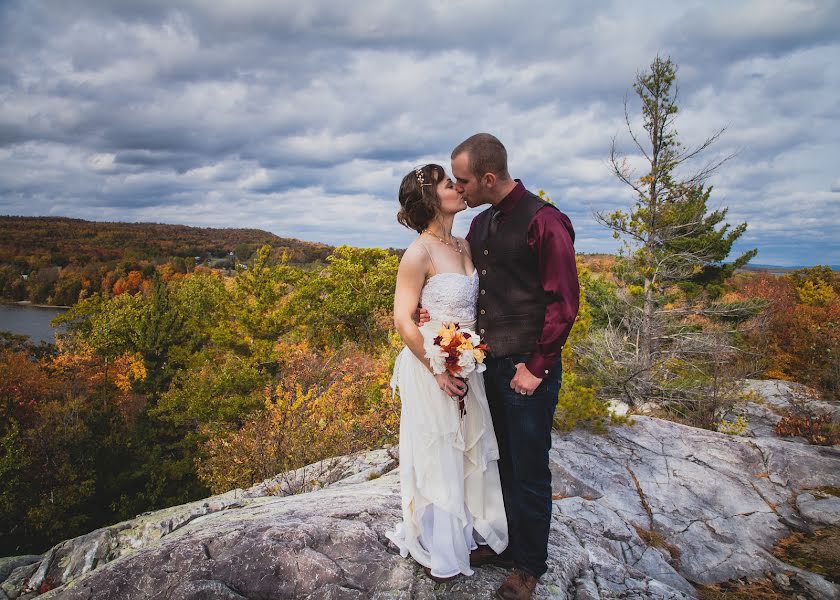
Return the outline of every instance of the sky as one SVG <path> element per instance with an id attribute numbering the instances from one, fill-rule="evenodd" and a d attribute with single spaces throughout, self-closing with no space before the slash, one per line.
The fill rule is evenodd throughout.
<path id="1" fill-rule="evenodd" d="M 840 264 L 840 0 L 790 0 L 673 2 L 448 0 L 396 1 L 131 0 L 0 0 L 0 214 L 264 229 L 283 236 L 337 245 L 406 247 L 417 234 L 396 224 L 398 182 L 416 166 L 432 162 L 448 167 L 451 148 L 480 130 L 495 134 L 507 147 L 511 174 L 533 191 L 543 189 L 574 222 L 578 252 L 613 252 L 618 244 L 592 214 L 631 207 L 634 193 L 611 176 L 608 160 L 611 141 L 638 166 L 623 114 L 626 100 L 631 125 L 641 132 L 633 81 L 659 54 L 679 65 L 676 130 L 688 148 L 726 127 L 719 141 L 680 174 L 687 176 L 710 159 L 736 154 L 711 177 L 710 209 L 728 207 L 727 222 L 749 224 L 734 252 L 759 248 L 755 263 L 782 265 Z M 453 232 L 464 235 L 477 208 L 458 214 Z"/>

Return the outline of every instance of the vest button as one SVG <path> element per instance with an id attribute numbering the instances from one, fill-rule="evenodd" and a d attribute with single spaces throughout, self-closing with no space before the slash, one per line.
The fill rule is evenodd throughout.
<path id="1" fill-rule="evenodd" d="M 485 309 L 481 309 L 480 312 L 480 314 L 485 315 L 483 314 L 487 314 L 486 313 Z"/>
<path id="2" fill-rule="evenodd" d="M 485 295 L 486 294 L 486 290 L 481 289 L 483 290 L 480 291 L 481 295 Z"/>
<path id="3" fill-rule="evenodd" d="M 483 269 L 481 272 L 482 275 L 486 275 L 487 272 L 486 269 Z"/>
<path id="4" fill-rule="evenodd" d="M 484 255 L 488 255 L 489 254 L 489 250 L 485 249 L 484 251 Z"/>
<path id="5" fill-rule="evenodd" d="M 485 333 L 485 329 L 481 328 L 483 329 L 480 329 L 480 333 L 483 335 Z"/>

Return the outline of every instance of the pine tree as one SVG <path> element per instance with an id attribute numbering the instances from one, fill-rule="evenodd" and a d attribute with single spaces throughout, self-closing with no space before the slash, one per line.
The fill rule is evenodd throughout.
<path id="1" fill-rule="evenodd" d="M 156 275 L 147 305 L 140 318 L 139 326 L 136 331 L 135 347 L 142 357 L 147 375 L 145 382 L 147 391 L 152 399 L 156 399 L 158 395 L 167 389 L 178 365 L 173 364 L 172 353 L 178 346 L 186 342 L 189 336 L 185 324 L 185 318 L 173 304 L 167 284 Z"/>
<path id="2" fill-rule="evenodd" d="M 746 264 L 757 252 L 752 250 L 727 263 L 733 244 L 746 231 L 746 222 L 732 228 L 724 222 L 728 209 L 709 210 L 708 203 L 713 189 L 705 184 L 709 176 L 732 156 L 710 161 L 690 175 L 683 174 L 689 163 L 715 142 L 725 130 L 719 130 L 694 149 L 686 149 L 679 140 L 673 121 L 678 113 L 676 79 L 677 66 L 669 59 L 656 57 L 648 72 L 638 74 L 633 88 L 640 101 L 644 136 L 636 135 L 625 102 L 625 118 L 632 142 L 644 161 L 646 172 L 639 178 L 630 167 L 628 158 L 619 151 L 614 138 L 610 153 L 610 166 L 616 177 L 633 190 L 636 197 L 632 210 L 596 214 L 596 219 L 613 231 L 614 237 L 624 242 L 616 270 L 621 295 L 627 309 L 620 325 L 600 340 L 600 350 L 616 358 L 608 370 L 612 377 L 618 377 L 617 388 L 631 400 L 654 397 L 670 397 L 676 388 L 684 392 L 682 376 L 663 366 L 677 365 L 690 371 L 695 369 L 682 360 L 691 355 L 698 357 L 720 346 L 731 349 L 731 345 L 720 336 L 702 336 L 702 319 L 721 312 L 744 319 L 755 311 L 709 304 L 721 291 L 721 284 L 738 268 Z"/>

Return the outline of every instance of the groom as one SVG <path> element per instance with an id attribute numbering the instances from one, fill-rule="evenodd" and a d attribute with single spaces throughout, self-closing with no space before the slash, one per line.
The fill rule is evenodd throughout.
<path id="1" fill-rule="evenodd" d="M 481 546 L 471 554 L 472 565 L 495 564 L 515 568 L 496 593 L 502 599 L 529 599 L 539 579 L 547 570 L 547 548 L 552 509 L 552 491 L 548 455 L 551 445 L 551 429 L 561 382 L 561 350 L 575 321 L 580 297 L 573 243 L 574 231 L 568 216 L 527 190 L 521 181 L 512 179 L 508 173 L 506 149 L 496 137 L 479 132 L 458 145 L 451 154 L 451 166 L 456 189 L 470 207 L 491 205 L 473 219 L 468 236 L 473 261 L 479 274 L 478 329 L 490 349 L 484 374 L 487 394 L 500 453 L 499 468 L 511 542 L 503 555 L 495 555 L 488 546 Z"/>

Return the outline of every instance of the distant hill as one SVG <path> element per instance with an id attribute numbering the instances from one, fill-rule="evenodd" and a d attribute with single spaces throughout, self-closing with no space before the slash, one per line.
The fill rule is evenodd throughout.
<path id="1" fill-rule="evenodd" d="M 612 254 L 600 253 L 579 253 L 578 255 L 584 265 L 594 272 L 601 272 L 606 271 L 612 268 L 616 262 L 617 256 Z M 816 265 L 781 266 L 777 265 L 754 263 L 750 263 L 739 270 L 750 272 L 767 272 L 777 275 L 783 275 L 799 269 L 811 268 Z M 826 265 L 834 271 L 840 273 L 840 265 Z"/>
<path id="2" fill-rule="evenodd" d="M 806 265 L 784 266 L 766 264 L 756 263 L 750 263 L 743 268 L 743 270 L 750 271 L 767 271 L 773 273 L 781 274 L 800 269 L 810 268 L 815 265 Z M 836 272 L 840 272 L 840 265 L 823 265 L 827 266 Z"/>
<path id="3" fill-rule="evenodd" d="M 61 217 L 30 217 L 0 216 L 0 301 L 29 301 L 36 304 L 70 306 L 82 298 L 98 293 L 135 293 L 149 284 L 156 271 L 166 277 L 187 273 L 198 267 L 229 271 L 237 264 L 246 264 L 258 248 L 264 245 L 272 246 L 274 260 L 285 255 L 291 264 L 322 263 L 333 250 L 331 246 L 282 237 L 257 229 L 231 228 L 206 228 L 154 223 L 95 222 Z"/>
<path id="4" fill-rule="evenodd" d="M 128 259 L 166 260 L 172 257 L 212 257 L 221 258 L 233 251 L 241 261 L 246 258 L 264 243 L 287 253 L 291 262 L 302 263 L 325 259 L 332 250 L 331 246 L 288 238 L 283 238 L 262 230 L 237 228 L 206 228 L 154 223 L 95 222 L 61 217 L 30 217 L 0 216 L 0 263 L 12 264 L 17 263 L 64 266 L 71 263 L 80 264 Z"/>

